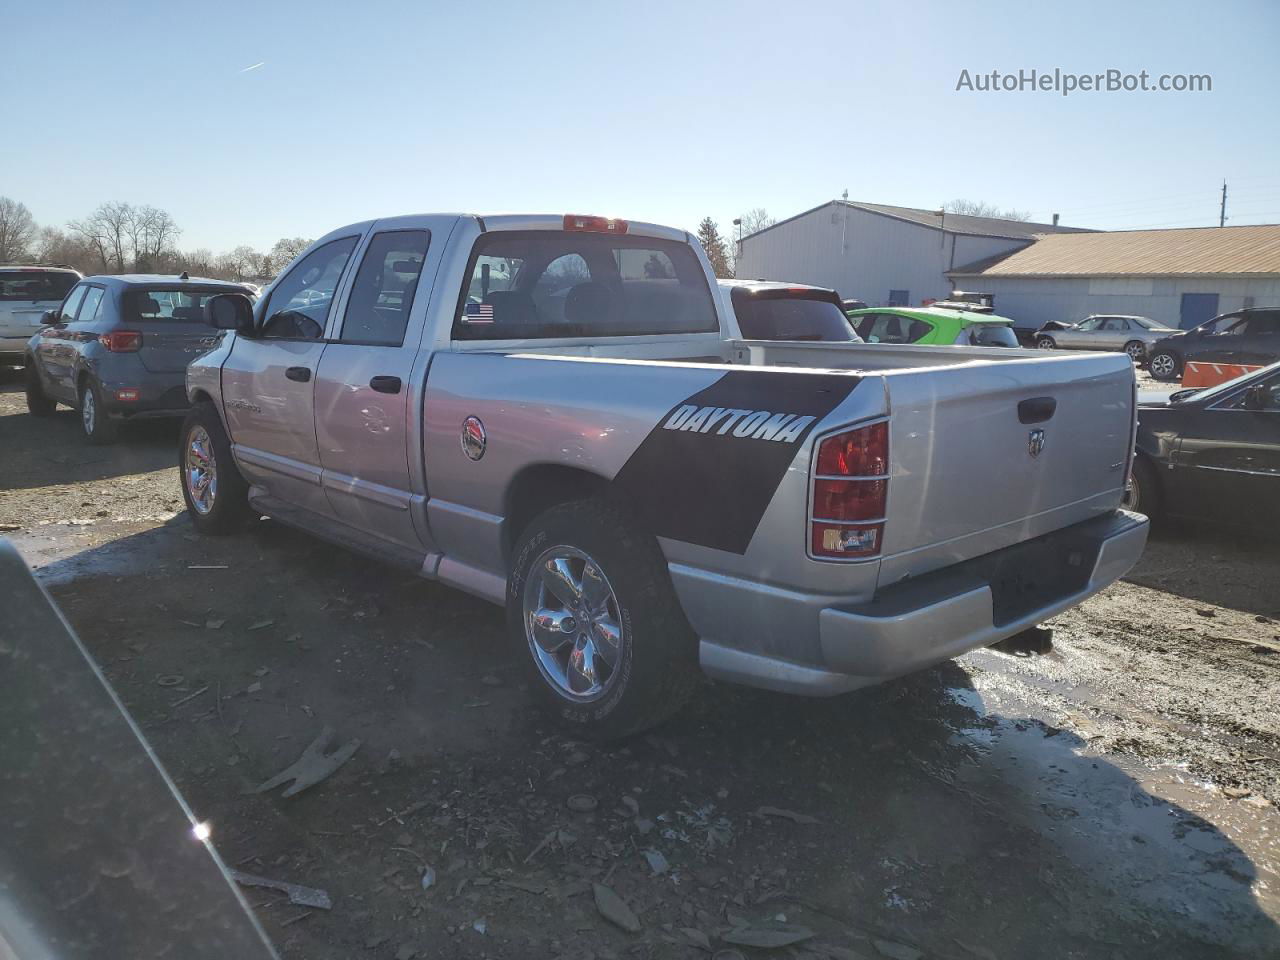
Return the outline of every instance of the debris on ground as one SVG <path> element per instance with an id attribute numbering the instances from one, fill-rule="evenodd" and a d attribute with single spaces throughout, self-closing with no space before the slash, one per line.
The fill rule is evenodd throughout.
<path id="1" fill-rule="evenodd" d="M 654 874 L 655 875 L 661 875 L 669 871 L 670 867 L 669 863 L 664 855 L 659 851 L 655 849 L 648 849 L 643 851 L 643 855 Z"/>
<path id="2" fill-rule="evenodd" d="M 245 792 L 254 794 L 267 792 L 293 780 L 293 784 L 283 792 L 282 797 L 290 797 L 322 781 L 334 773 L 353 756 L 361 744 L 360 739 L 354 739 L 331 753 L 325 752 L 335 733 L 327 725 L 294 763 L 258 786 Z"/>
<path id="3" fill-rule="evenodd" d="M 436 872 L 433 867 L 427 866 L 424 870 L 421 879 L 421 888 L 426 891 L 436 884 Z"/>
<path id="4" fill-rule="evenodd" d="M 722 934 L 720 938 L 726 942 L 738 945 L 766 949 L 774 949 L 805 941 L 816 936 L 816 932 L 807 927 L 774 921 L 763 921 L 759 923 L 737 926 Z"/>
<path id="5" fill-rule="evenodd" d="M 822 823 L 818 819 L 808 815 L 785 809 L 769 806 L 762 806 L 757 808 L 754 815 L 763 818 L 777 818 L 790 820 L 798 824 L 813 825 Z"/>
<path id="6" fill-rule="evenodd" d="M 631 909 L 611 888 L 596 882 L 592 887 L 596 906 L 599 913 L 607 920 L 625 931 L 632 933 L 640 933 L 641 927 L 639 919 Z"/>
<path id="7" fill-rule="evenodd" d="M 568 808 L 573 811 L 579 813 L 588 813 L 594 811 L 597 806 L 597 802 L 595 798 L 589 795 L 577 794 L 569 797 L 567 801 Z"/>
<path id="8" fill-rule="evenodd" d="M 272 889 L 286 894 L 291 904 L 325 910 L 332 910 L 332 904 L 329 894 L 321 889 L 257 876 L 232 869 L 229 872 L 232 879 L 242 886 L 258 887 Z"/>

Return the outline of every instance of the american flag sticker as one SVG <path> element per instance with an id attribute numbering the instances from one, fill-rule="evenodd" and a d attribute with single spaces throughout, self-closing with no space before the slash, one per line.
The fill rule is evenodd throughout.
<path id="1" fill-rule="evenodd" d="M 481 324 L 494 322 L 494 308 L 492 304 L 476 303 L 466 303 L 463 320 L 467 323 Z"/>

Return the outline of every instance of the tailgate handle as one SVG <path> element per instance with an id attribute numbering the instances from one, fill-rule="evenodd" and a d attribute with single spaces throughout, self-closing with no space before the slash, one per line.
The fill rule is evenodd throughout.
<path id="1" fill-rule="evenodd" d="M 293 366 L 287 368 L 285 371 L 286 378 L 298 382 L 308 382 L 311 378 L 311 369 L 301 366 Z"/>
<path id="2" fill-rule="evenodd" d="M 388 394 L 399 394 L 403 383 L 399 377 L 386 375 L 379 375 L 373 377 L 370 381 L 369 386 L 375 391 Z"/>
<path id="3" fill-rule="evenodd" d="M 1024 424 L 1032 424 L 1045 422 L 1052 418 L 1056 410 L 1056 399 L 1052 397 L 1038 397 L 1020 401 L 1017 408 L 1019 421 Z"/>

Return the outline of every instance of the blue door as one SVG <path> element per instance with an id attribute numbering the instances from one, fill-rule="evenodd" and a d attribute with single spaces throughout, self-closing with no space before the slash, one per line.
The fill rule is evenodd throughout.
<path id="1" fill-rule="evenodd" d="M 1219 295 L 1215 293 L 1211 294 L 1195 293 L 1184 293 L 1181 298 L 1179 326 L 1183 329 L 1191 329 L 1218 315 Z"/>

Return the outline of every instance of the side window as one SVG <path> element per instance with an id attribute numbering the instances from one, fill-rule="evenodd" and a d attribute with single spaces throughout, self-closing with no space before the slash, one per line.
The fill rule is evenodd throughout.
<path id="1" fill-rule="evenodd" d="M 1126 325 L 1124 321 L 1118 318 L 1113 317 L 1109 317 L 1103 319 L 1099 329 L 1103 331 L 1114 332 L 1126 329 Z"/>
<path id="2" fill-rule="evenodd" d="M 1102 318 L 1096 317 L 1090 317 L 1082 321 L 1078 326 L 1079 331 L 1092 331 L 1097 330 L 1100 326 Z"/>
<path id="3" fill-rule="evenodd" d="M 75 288 L 64 303 L 61 309 L 61 323 L 67 323 L 75 322 L 89 287 L 82 285 Z"/>
<path id="4" fill-rule="evenodd" d="M 99 287 L 90 287 L 80 308 L 77 315 L 77 320 L 81 322 L 89 322 L 95 319 L 99 310 L 105 291 Z"/>
<path id="5" fill-rule="evenodd" d="M 1268 312 L 1266 313 L 1255 314 L 1250 324 L 1249 332 L 1254 335 L 1280 336 L 1280 312 Z"/>
<path id="6" fill-rule="evenodd" d="M 318 248 L 296 263 L 286 276 L 275 287 L 265 307 L 262 334 L 263 338 L 317 339 L 323 336 L 328 316 L 340 278 L 359 238 L 348 237 L 332 241 Z"/>
<path id="7" fill-rule="evenodd" d="M 930 333 L 934 329 L 932 325 L 924 321 L 917 319 L 912 319 L 906 333 L 907 339 L 903 342 L 913 343 L 921 339 Z"/>
<path id="8" fill-rule="evenodd" d="M 371 240 L 356 275 L 348 301 L 339 338 L 343 341 L 398 346 L 403 343 L 408 319 L 429 243 L 429 231 L 408 230 L 377 233 Z"/>

